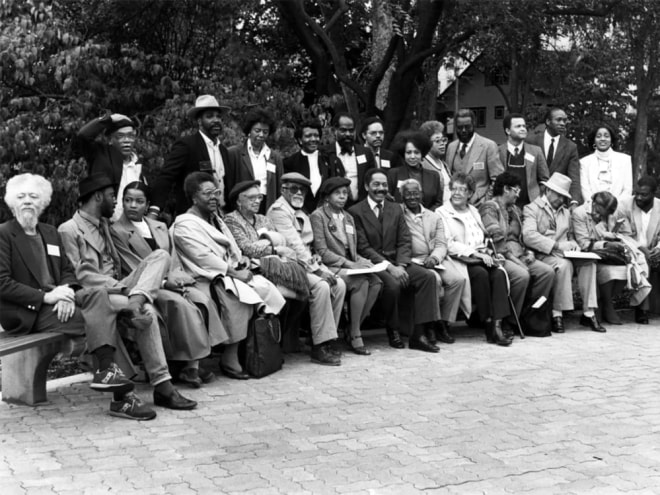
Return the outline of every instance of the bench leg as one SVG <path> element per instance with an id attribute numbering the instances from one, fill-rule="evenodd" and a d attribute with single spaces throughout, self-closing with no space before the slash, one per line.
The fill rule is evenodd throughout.
<path id="1" fill-rule="evenodd" d="M 20 352 L 2 357 L 2 400 L 6 402 L 33 405 L 47 401 L 46 382 L 48 366 L 53 358 L 60 350 L 62 343 L 56 342 L 24 350 Z"/>

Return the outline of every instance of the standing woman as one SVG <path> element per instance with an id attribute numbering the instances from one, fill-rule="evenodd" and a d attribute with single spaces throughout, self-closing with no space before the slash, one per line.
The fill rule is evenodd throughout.
<path id="1" fill-rule="evenodd" d="M 321 204 L 311 215 L 315 249 L 325 265 L 345 282 L 349 294 L 350 344 L 355 353 L 361 355 L 370 355 L 370 351 L 364 346 L 360 326 L 370 312 L 382 288 L 382 281 L 375 274 L 347 275 L 345 269 L 358 268 L 367 268 L 373 266 L 372 262 L 358 255 L 356 250 L 357 240 L 357 233 L 354 219 L 344 208 L 349 196 L 350 179 L 334 177 L 326 180 L 319 189 Z"/>
<path id="2" fill-rule="evenodd" d="M 632 163 L 630 155 L 614 151 L 618 141 L 617 137 L 612 127 L 606 124 L 600 124 L 589 135 L 589 144 L 594 148 L 595 152 L 580 159 L 580 179 L 582 194 L 585 203 L 589 203 L 594 193 L 604 191 L 611 193 L 616 197 L 629 196 L 633 193 Z"/>
<path id="3" fill-rule="evenodd" d="M 223 327 L 216 307 L 206 295 L 195 287 L 195 280 L 184 272 L 175 260 L 171 268 L 155 303 L 159 315 L 164 319 L 167 330 L 162 337 L 167 360 L 183 362 L 183 367 L 178 376 L 179 381 L 195 388 L 211 381 L 214 377 L 212 371 L 199 370 L 199 360 L 208 356 L 212 347 L 225 341 L 228 337 Z M 148 187 L 145 183 L 137 181 L 127 184 L 122 193 L 123 212 L 119 220 L 111 226 L 112 239 L 120 257 L 123 275 L 130 273 L 154 250 L 160 248 L 172 254 L 172 247 L 166 225 L 145 216 L 148 210 L 150 196 Z"/>
<path id="4" fill-rule="evenodd" d="M 419 131 L 426 135 L 431 140 L 431 147 L 428 153 L 424 157 L 422 164 L 423 168 L 428 170 L 435 171 L 440 177 L 441 186 L 443 191 L 443 201 L 446 201 L 450 196 L 449 186 L 451 177 L 448 167 L 445 161 L 446 157 L 446 148 L 448 140 L 445 134 L 445 127 L 440 121 L 427 121 L 420 126 Z"/>

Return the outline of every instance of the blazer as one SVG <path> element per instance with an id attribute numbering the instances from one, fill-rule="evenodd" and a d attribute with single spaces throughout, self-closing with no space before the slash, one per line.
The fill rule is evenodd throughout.
<path id="1" fill-rule="evenodd" d="M 491 140 L 481 136 L 475 132 L 473 142 L 466 155 L 467 168 L 464 172 L 474 178 L 475 182 L 475 192 L 470 199 L 471 204 L 476 205 L 488 198 L 491 182 L 500 174 L 504 171 L 504 167 L 500 159 L 496 144 Z M 454 163 L 458 161 L 460 141 L 456 140 L 448 144 L 446 158 L 451 176 L 458 170 Z"/>
<path id="2" fill-rule="evenodd" d="M 0 225 L 0 294 L 0 324 L 7 333 L 14 335 L 24 335 L 31 332 L 43 303 L 44 292 L 51 290 L 55 287 L 46 287 L 42 285 L 33 269 L 41 264 L 29 246 L 29 241 L 23 229 L 14 218 Z M 55 286 L 68 285 L 76 290 L 80 288 L 69 260 L 65 254 L 64 247 L 55 227 L 39 222 L 37 228 L 43 240 L 47 261 Z"/>
<path id="3" fill-rule="evenodd" d="M 523 239 L 526 246 L 535 251 L 545 254 L 551 255 L 555 242 L 574 240 L 572 229 L 570 211 L 562 205 L 555 213 L 544 197 L 546 196 L 541 196 L 523 208 Z"/>
<path id="4" fill-rule="evenodd" d="M 319 150 L 318 155 L 318 166 L 322 182 L 331 177 L 344 176 L 344 170 L 339 160 L 339 167 L 334 159 L 330 159 L 325 152 Z M 308 158 L 298 151 L 283 160 L 283 173 L 297 172 L 309 179 L 310 175 L 309 161 Z M 310 190 L 305 198 L 304 208 L 307 213 L 313 212 L 316 208 L 320 199 L 317 195 L 313 195 Z"/>
<path id="5" fill-rule="evenodd" d="M 448 254 L 451 256 L 469 256 L 477 251 L 466 243 L 466 227 L 462 220 L 450 202 L 448 202 L 437 210 L 443 219 L 445 226 Z M 476 221 L 484 236 L 484 241 L 488 234 L 483 224 L 477 208 L 468 204 L 468 208 L 470 213 Z"/>
<path id="6" fill-rule="evenodd" d="M 441 215 L 422 206 L 421 211 L 422 227 L 426 244 L 426 256 L 433 256 L 441 262 L 444 260 L 447 254 L 447 242 L 444 228 L 444 224 Z M 413 220 L 409 215 L 406 215 L 406 209 L 405 205 L 401 205 L 406 223 L 410 231 Z"/>
<path id="7" fill-rule="evenodd" d="M 628 196 L 633 194 L 633 178 L 632 163 L 630 155 L 611 150 L 610 154 L 611 160 L 611 166 L 612 182 L 611 187 L 608 191 L 618 198 L 624 196 Z M 591 198 L 594 193 L 599 192 L 598 181 L 599 168 L 598 159 L 596 153 L 593 153 L 584 157 L 580 161 L 580 181 L 582 198 L 584 202 L 591 202 Z"/>
<path id="8" fill-rule="evenodd" d="M 367 197 L 367 192 L 364 186 L 364 178 L 366 171 L 372 168 L 376 168 L 376 164 L 374 156 L 371 150 L 367 147 L 355 144 L 354 148 L 357 164 L 357 183 L 358 196 L 357 201 L 361 201 Z M 345 177 L 346 173 L 343 164 L 337 155 L 336 144 L 335 143 L 324 148 L 324 152 L 330 161 L 331 167 L 335 168 L 338 172 L 337 176 Z M 355 202 L 351 197 L 346 205 L 349 206 Z"/>
<path id="9" fill-rule="evenodd" d="M 428 170 L 422 167 L 421 170 L 422 175 L 421 180 L 422 190 L 423 194 L 422 201 L 423 206 L 428 209 L 434 211 L 443 204 L 443 190 L 439 174 L 436 172 Z M 387 172 L 390 193 L 398 203 L 402 203 L 403 199 L 399 190 L 399 183 L 408 179 L 412 178 L 410 167 L 405 165 L 391 169 Z"/>
<path id="10" fill-rule="evenodd" d="M 148 256 L 152 253 L 152 249 L 131 221 L 123 214 L 118 221 L 112 224 L 110 231 L 114 245 L 122 262 L 121 265 L 123 277 L 127 276 Z M 154 240 L 158 247 L 170 253 L 172 250 L 168 230 L 164 223 L 145 217 L 144 219 L 147 223 L 152 234 Z"/>
<path id="11" fill-rule="evenodd" d="M 357 229 L 355 221 L 348 211 L 343 211 L 346 228 L 346 236 L 348 244 L 346 246 L 336 234 L 338 226 L 336 224 L 331 212 L 325 205 L 316 209 L 312 214 L 310 218 L 314 236 L 314 247 L 316 252 L 321 258 L 324 264 L 336 273 L 342 268 L 346 268 L 349 261 L 353 262 L 365 259 L 357 253 Z"/>
<path id="12" fill-rule="evenodd" d="M 206 144 L 199 131 L 191 135 L 181 138 L 175 142 L 170 152 L 165 158 L 164 164 L 152 187 L 152 204 L 163 210 L 171 196 L 172 188 L 174 192 L 174 214 L 177 215 L 186 212 L 191 205 L 184 192 L 183 185 L 186 176 L 192 172 L 201 171 L 209 172 L 214 176 Z M 221 144 L 219 148 L 225 168 L 229 165 L 229 157 L 227 149 Z"/>
<path id="13" fill-rule="evenodd" d="M 561 173 L 569 177 L 572 181 L 569 191 L 571 195 L 572 200 L 580 204 L 586 199 L 582 197 L 580 182 L 580 166 L 577 145 L 572 141 L 564 136 L 560 135 L 555 148 L 552 162 L 548 167 L 548 171 L 550 176 L 555 172 Z M 527 136 L 526 142 L 532 144 L 541 148 L 547 163 L 547 157 L 545 156 L 544 139 L 545 130 Z"/>
<path id="14" fill-rule="evenodd" d="M 391 151 L 381 147 L 379 151 L 380 165 L 376 159 L 376 157 L 372 149 L 372 154 L 374 154 L 374 166 L 376 167 L 385 169 L 397 167 L 401 165 L 401 162 L 398 155 Z"/>
<path id="15" fill-rule="evenodd" d="M 499 202 L 493 199 L 480 204 L 479 211 L 484 225 L 488 234 L 494 242 L 496 251 L 506 257 L 511 257 L 520 258 L 524 253 L 524 246 L 522 236 L 522 214 L 519 208 L 515 204 L 504 210 Z"/>
<path id="16" fill-rule="evenodd" d="M 639 238 L 639 233 L 642 227 L 642 210 L 636 205 L 634 196 L 629 196 L 619 200 L 618 206 L 616 214 L 627 219 L 629 223 L 631 231 L 631 236 L 635 239 Z M 651 210 L 651 216 L 649 222 L 648 229 L 646 233 L 646 246 L 650 249 L 660 245 L 660 199 L 654 198 L 653 206 Z"/>
<path id="17" fill-rule="evenodd" d="M 540 183 L 549 179 L 549 172 L 542 149 L 535 145 L 525 143 L 523 149 L 527 183 L 527 191 L 530 202 L 534 201 L 540 194 Z M 508 148 L 506 142 L 498 147 L 500 159 L 506 170 L 508 161 Z"/>
<path id="18" fill-rule="evenodd" d="M 411 236 L 400 206 L 389 201 L 383 201 L 383 223 L 376 217 L 369 205 L 368 200 L 364 199 L 353 206 L 349 210 L 355 221 L 358 237 L 357 252 L 374 263 L 378 263 L 386 260 L 396 265 L 406 265 L 410 263 L 412 255 Z"/>
<path id="19" fill-rule="evenodd" d="M 225 198 L 228 198 L 231 190 L 237 183 L 250 180 L 255 180 L 252 164 L 247 147 L 247 139 L 244 144 L 232 146 L 228 150 L 229 161 L 225 163 L 225 176 L 224 180 L 225 190 Z M 277 152 L 270 150 L 267 160 L 266 196 L 260 206 L 259 213 L 264 214 L 268 209 L 280 195 L 280 178 L 283 173 L 283 164 L 281 156 Z"/>

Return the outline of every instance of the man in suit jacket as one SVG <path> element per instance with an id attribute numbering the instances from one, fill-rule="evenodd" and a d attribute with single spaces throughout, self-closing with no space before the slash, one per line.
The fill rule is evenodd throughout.
<path id="1" fill-rule="evenodd" d="M 400 164 L 399 158 L 391 151 L 381 147 L 384 139 L 384 125 L 382 121 L 379 117 L 369 117 L 362 122 L 360 134 L 363 140 L 365 147 L 372 151 L 374 158 L 376 167 L 385 169 L 394 168 Z"/>
<path id="2" fill-rule="evenodd" d="M 535 133 L 529 136 L 526 141 L 541 148 L 545 157 L 549 175 L 558 172 L 571 178 L 570 205 L 571 210 L 587 198 L 582 198 L 580 180 L 580 167 L 577 146 L 574 142 L 565 137 L 567 121 L 567 115 L 562 109 L 554 107 L 549 110 L 544 117 L 545 131 Z"/>
<path id="3" fill-rule="evenodd" d="M 549 174 L 542 150 L 537 146 L 524 143 L 527 133 L 526 123 L 523 114 L 510 114 L 504 117 L 503 124 L 504 130 L 507 136 L 507 142 L 499 146 L 499 154 L 501 162 L 505 165 L 505 170 L 518 177 L 520 184 L 520 193 L 515 204 L 521 209 L 540 195 L 540 183 L 549 179 Z"/>
<path id="4" fill-rule="evenodd" d="M 264 199 L 261 203 L 259 213 L 264 214 L 277 198 L 280 190 L 279 180 L 284 171 L 281 156 L 267 145 L 266 140 L 275 130 L 275 120 L 270 111 L 258 107 L 248 111 L 242 131 L 248 136 L 244 144 L 232 146 L 228 150 L 229 162 L 228 160 L 225 176 L 225 198 L 229 198 L 229 194 L 237 183 L 245 181 L 258 180 L 260 193 L 264 195 Z"/>
<path id="5" fill-rule="evenodd" d="M 319 149 L 323 128 L 320 122 L 314 119 L 310 119 L 302 122 L 295 130 L 294 135 L 300 147 L 300 150 L 283 160 L 283 173 L 297 173 L 310 180 L 309 190 L 305 196 L 304 210 L 310 215 L 316 208 L 319 200 L 318 194 L 321 184 L 330 177 L 341 177 L 344 173 L 341 163 L 331 159 Z"/>
<path id="6" fill-rule="evenodd" d="M 490 197 L 490 188 L 492 183 L 499 174 L 503 172 L 504 168 L 500 160 L 496 143 L 474 132 L 476 117 L 470 109 L 462 109 L 457 112 L 455 119 L 455 130 L 458 140 L 451 142 L 447 148 L 447 164 L 452 175 L 456 172 L 462 172 L 474 178 L 476 190 L 470 199 L 470 203 L 477 206 Z"/>
<path id="7" fill-rule="evenodd" d="M 412 252 L 411 235 L 404 218 L 402 209 L 394 203 L 385 200 L 388 193 L 387 175 L 380 169 L 371 169 L 365 173 L 365 188 L 368 194 L 367 198 L 348 209 L 355 219 L 358 236 L 358 253 L 374 263 L 387 262 L 387 270 L 377 273 L 384 285 L 381 297 L 382 306 L 386 312 L 385 317 L 390 346 L 401 349 L 403 345 L 399 333 L 399 301 L 402 290 L 410 286 L 414 291 L 414 331 L 408 330 L 410 348 L 430 352 L 438 352 L 439 348 L 429 342 L 425 333 L 428 327 L 434 328 L 437 317 L 438 299 L 435 276 L 429 271 L 411 262 Z"/>
<path id="8" fill-rule="evenodd" d="M 127 116 L 120 114 L 112 114 L 92 120 L 81 128 L 73 140 L 73 148 L 86 159 L 88 165 L 87 170 L 89 175 L 97 173 L 106 175 L 119 185 L 118 192 L 118 204 L 111 221 L 115 221 L 122 215 L 122 195 L 124 187 L 129 183 L 140 180 L 146 183 L 143 173 L 142 166 L 138 161 L 138 157 L 135 151 L 135 144 L 137 137 L 137 129 L 135 123 Z M 103 132 L 109 137 L 109 143 L 102 142 L 97 139 Z"/>
<path id="9" fill-rule="evenodd" d="M 103 175 L 92 175 L 80 182 L 79 209 L 71 219 L 59 226 L 58 230 L 61 236 L 66 253 L 74 268 L 79 282 L 85 287 L 106 289 L 116 310 L 107 320 L 106 326 L 115 327 L 120 312 L 127 313 L 128 324 L 134 329 L 133 336 L 142 357 L 151 383 L 154 387 L 154 404 L 167 408 L 188 410 L 196 407 L 197 403 L 182 396 L 172 385 L 156 315 L 152 304 L 170 267 L 170 256 L 165 250 L 157 249 L 151 254 L 127 277 L 121 278 L 121 262 L 112 242 L 107 219 L 111 217 L 114 209 L 116 184 Z"/>
<path id="10" fill-rule="evenodd" d="M 3 254 L 0 258 L 0 322 L 7 333 L 15 335 L 43 332 L 55 332 L 73 336 L 86 336 L 87 346 L 99 362 L 99 369 L 95 372 L 91 387 L 96 390 L 115 393 L 115 401 L 111 405 L 111 414 L 127 409 L 121 416 L 133 419 L 152 419 L 156 414 L 131 393 L 134 386 L 115 362 L 115 351 L 119 343 L 116 327 L 110 323 L 114 312 L 106 291 L 102 289 L 81 289 L 55 227 L 37 221 L 50 202 L 52 187 L 49 181 L 39 175 L 23 174 L 13 177 L 7 182 L 5 199 L 15 218 L 0 225 L 0 249 Z"/>
<path id="11" fill-rule="evenodd" d="M 227 149 L 220 143 L 219 138 L 222 131 L 222 120 L 223 112 L 229 108 L 220 105 L 212 95 L 202 95 L 197 98 L 195 106 L 188 110 L 188 117 L 197 121 L 199 131 L 194 134 L 181 138 L 175 142 L 158 176 L 154 182 L 152 190 L 152 203 L 149 210 L 151 218 L 156 219 L 164 210 L 174 189 L 174 205 L 173 214 L 177 215 L 186 212 L 191 205 L 190 200 L 184 195 L 183 184 L 186 176 L 192 172 L 199 171 L 211 174 L 218 182 L 220 191 L 224 191 L 224 179 L 229 157 Z M 220 199 L 220 207 L 224 206 L 224 198 Z"/>

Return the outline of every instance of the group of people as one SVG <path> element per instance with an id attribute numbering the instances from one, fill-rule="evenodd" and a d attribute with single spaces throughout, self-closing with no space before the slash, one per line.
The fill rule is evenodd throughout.
<path id="1" fill-rule="evenodd" d="M 245 143 L 226 149 L 220 141 L 226 109 L 212 95 L 201 95 L 187 114 L 198 125 L 198 131 L 175 142 L 153 184 L 147 184 L 135 146 L 138 128 L 131 119 L 118 113 L 95 119 L 79 130 L 73 146 L 89 162 L 88 175 L 79 182 L 78 211 L 57 229 L 38 221 L 53 193 L 48 179 L 25 173 L 8 180 L 5 199 L 15 218 L 0 226 L 0 324 L 11 334 L 52 331 L 85 336 L 96 366 L 91 388 L 114 393 L 109 414 L 130 419 L 152 419 L 157 413 L 133 391 L 136 368 L 126 347 L 127 339 L 139 349 L 157 406 L 190 410 L 198 405 L 175 389 L 173 381 L 197 388 L 215 379 L 214 373 L 201 367 L 199 362 L 221 346 L 220 371 L 230 379 L 248 379 L 239 350 L 253 318 L 280 318 L 283 330 L 297 336 L 300 325 L 309 327 L 313 363 L 340 366 L 339 327 L 345 317 L 345 338 L 354 354 L 371 354 L 360 330 L 369 315 L 385 327 L 390 347 L 403 348 L 405 334 L 411 349 L 438 353 L 438 343 L 454 343 L 450 328 L 462 312 L 472 325 L 484 328 L 487 342 L 508 347 L 516 329 L 539 335 L 564 331 L 563 311 L 573 310 L 572 280 L 575 271 L 582 303 L 581 324 L 597 332 L 606 332 L 601 322 L 622 323 L 611 302 L 627 286 L 638 324 L 648 323 L 650 291 L 656 290 L 660 257 L 660 202 L 655 178 L 643 176 L 633 190 L 630 157 L 612 150 L 616 134 L 604 124 L 593 133 L 595 153 L 579 160 L 576 145 L 565 137 L 567 114 L 555 107 L 546 115 L 544 132 L 530 138 L 523 115 L 511 114 L 503 120 L 506 142 L 499 146 L 475 132 L 475 118 L 470 110 L 460 110 L 453 121 L 457 140 L 448 144 L 444 124 L 432 120 L 395 136 L 391 150 L 384 149 L 384 124 L 377 116 L 363 120 L 360 132 L 364 145 L 357 144 L 356 118 L 344 112 L 333 116 L 334 144 L 321 147 L 322 126 L 314 120 L 302 122 L 294 133 L 301 150 L 284 159 L 266 143 L 275 129 L 275 117 L 263 107 L 249 110 L 244 122 Z"/>

